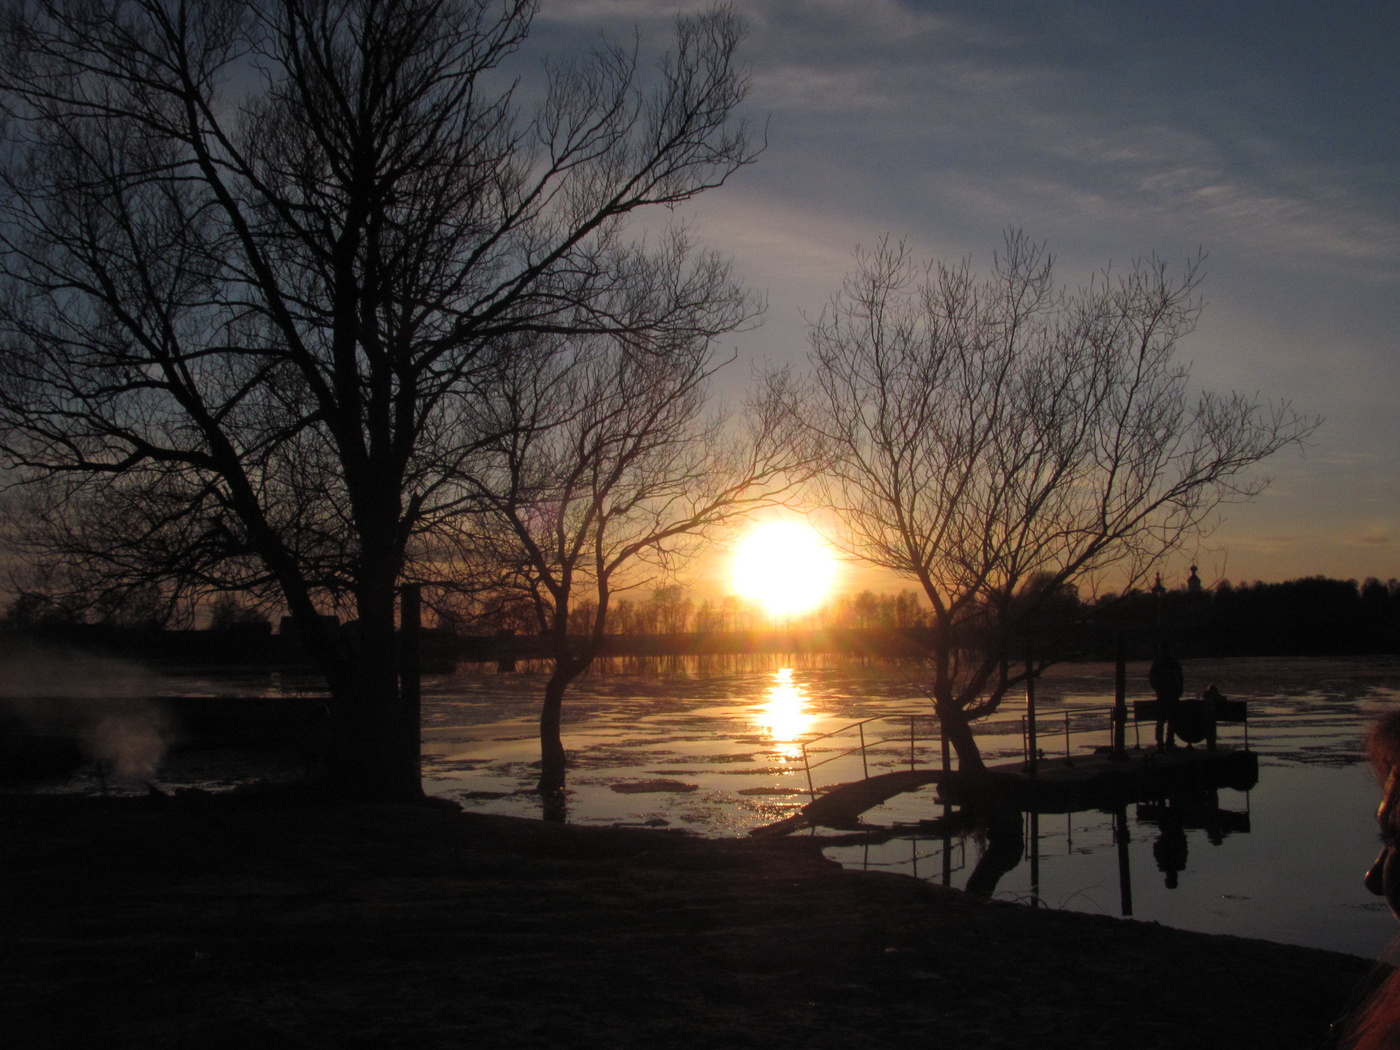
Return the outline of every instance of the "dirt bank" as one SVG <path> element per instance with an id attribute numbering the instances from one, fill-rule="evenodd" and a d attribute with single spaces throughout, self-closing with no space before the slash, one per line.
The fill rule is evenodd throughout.
<path id="1" fill-rule="evenodd" d="M 822 859 L 811 840 L 712 841 L 672 833 L 559 826 L 434 808 L 359 808 L 191 798 L 136 800 L 0 797 L 0 1023 L 8 1046 L 186 1048 L 374 1047 L 881 1048 L 1315 1047 L 1373 969 L 1366 960 L 1322 951 L 1184 932 L 1151 924 L 978 901 L 901 876 L 845 871 Z"/>

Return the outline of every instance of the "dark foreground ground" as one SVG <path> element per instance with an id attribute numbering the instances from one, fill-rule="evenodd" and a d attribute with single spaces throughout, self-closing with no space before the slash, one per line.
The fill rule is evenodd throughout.
<path id="1" fill-rule="evenodd" d="M 7 1047 L 259 1048 L 310 1047 L 906 1048 L 1317 1047 L 1368 977 L 1372 964 L 1354 957 L 1106 918 L 976 901 L 902 876 L 847 872 L 822 859 L 810 839 L 719 842 L 670 833 L 568 827 L 433 808 L 350 808 L 251 800 L 180 798 L 135 801 L 0 797 L 0 1043 Z"/>

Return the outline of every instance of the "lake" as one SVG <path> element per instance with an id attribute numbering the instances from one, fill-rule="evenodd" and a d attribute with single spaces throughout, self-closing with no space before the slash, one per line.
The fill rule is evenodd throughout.
<path id="1" fill-rule="evenodd" d="M 1248 745 L 1259 757 L 1259 783 L 1249 792 L 1226 789 L 1170 805 L 1128 805 L 1123 812 L 1120 844 L 1115 813 L 1092 811 L 1022 819 L 1020 861 L 995 882 L 996 898 L 1336 950 L 1400 962 L 1390 945 L 1400 926 L 1360 880 L 1377 851 L 1377 787 L 1360 751 L 1367 727 L 1382 711 L 1400 704 L 1400 657 L 1352 659 L 1240 659 L 1184 662 L 1188 697 L 1215 683 L 1228 698 L 1248 701 L 1248 726 L 1222 725 L 1222 746 Z M 941 749 L 915 668 L 769 661 L 740 669 L 714 661 L 709 667 L 650 673 L 593 672 L 580 680 L 565 701 L 564 734 L 571 761 L 566 819 L 577 824 L 678 828 L 707 837 L 737 837 L 795 814 L 809 799 L 809 782 L 819 788 L 910 765 L 937 767 Z M 423 771 L 425 790 L 477 811 L 539 818 L 537 717 L 544 675 L 464 670 L 424 679 Z M 821 828 L 827 855 L 847 867 L 904 873 L 962 889 L 988 848 L 986 836 L 934 834 L 919 825 L 945 813 L 929 786 L 866 812 L 862 821 L 885 832 L 861 837 Z M 67 695 L 80 680 L 91 697 L 286 696 L 318 691 L 315 683 L 266 674 L 214 678 L 147 673 L 113 662 L 67 660 L 19 682 L 32 695 Z M 1037 688 L 1039 748 L 1048 757 L 1085 754 L 1108 744 L 1114 668 L 1108 664 L 1069 664 L 1050 669 Z M 301 775 L 296 754 L 233 754 L 189 747 L 158 755 L 123 783 L 102 777 L 98 763 L 39 790 L 144 792 L 146 783 L 224 790 L 252 776 L 276 781 Z M 977 733 L 988 764 L 1022 761 L 1025 700 L 1014 696 Z M 1150 698 L 1145 663 L 1128 667 L 1128 700 Z M 1128 746 L 1153 744 L 1153 725 L 1129 722 Z M 840 730 L 869 718 L 863 764 L 856 729 Z"/>
<path id="2" fill-rule="evenodd" d="M 1096 811 L 1026 818 L 1026 858 L 999 879 L 994 897 L 1080 911 L 1122 915 L 1127 896 L 1134 920 L 1338 950 L 1369 957 L 1384 956 L 1400 926 L 1360 882 L 1377 849 L 1375 782 L 1359 751 L 1367 726 L 1379 713 L 1400 703 L 1400 658 L 1187 660 L 1187 696 L 1215 682 L 1228 698 L 1249 701 L 1248 727 L 1221 726 L 1222 746 L 1249 745 L 1260 757 L 1259 783 L 1249 792 L 1221 789 L 1206 814 L 1166 821 L 1161 807 L 1128 805 L 1125 814 L 1126 858 L 1115 840 L 1115 815 Z M 893 716 L 868 727 L 867 767 L 872 772 L 908 765 L 910 748 L 907 713 L 925 715 L 930 707 L 913 669 L 780 664 L 755 669 L 589 674 L 565 700 L 564 733 L 571 760 L 566 818 L 573 823 L 683 828 L 706 837 L 739 836 L 795 813 L 809 798 L 802 744 L 863 719 Z M 535 722 L 543 675 L 461 672 L 424 681 L 424 774 L 426 790 L 479 811 L 540 817 L 540 799 L 531 792 L 538 753 Z M 901 872 L 962 888 L 986 845 L 981 837 L 920 835 L 917 825 L 942 813 L 933 787 L 898 797 L 864 815 L 865 823 L 896 829 L 888 841 L 829 846 L 825 853 L 847 867 Z M 1109 663 L 1053 667 L 1037 688 L 1039 747 L 1045 755 L 1084 754 L 1107 743 L 1114 670 Z M 1014 697 L 978 734 L 988 764 L 1022 759 L 1025 701 Z M 836 757 L 811 773 L 816 787 L 862 777 L 861 756 Z M 940 747 L 919 720 L 913 747 L 918 765 L 937 764 Z M 1128 700 L 1150 698 L 1145 664 L 1129 664 Z M 851 732 L 812 744 L 811 754 L 827 759 L 858 739 Z M 1127 745 L 1152 745 L 1151 723 L 1136 736 L 1130 720 Z"/>

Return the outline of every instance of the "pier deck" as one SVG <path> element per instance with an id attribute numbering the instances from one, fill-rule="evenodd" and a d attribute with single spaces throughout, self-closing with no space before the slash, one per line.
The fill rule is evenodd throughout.
<path id="1" fill-rule="evenodd" d="M 1258 780 L 1258 756 L 1246 749 L 1181 747 L 1161 752 L 1135 749 L 1116 755 L 1104 751 L 1075 757 L 1039 759 L 1034 770 L 1024 761 L 990 767 L 983 776 L 929 769 L 900 770 L 832 786 L 790 818 L 750 831 L 755 836 L 780 835 L 811 827 L 849 829 L 861 827 L 861 815 L 892 797 L 938 783 L 940 801 L 962 805 L 993 794 L 1000 801 L 1026 812 L 1061 813 L 1116 806 L 1191 792 L 1225 787 L 1248 791 Z"/>

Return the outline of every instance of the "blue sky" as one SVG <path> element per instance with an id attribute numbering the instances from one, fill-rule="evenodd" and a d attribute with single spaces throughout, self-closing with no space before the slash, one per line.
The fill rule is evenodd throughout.
<path id="1" fill-rule="evenodd" d="M 1400 31 L 1400 6 L 1390 2 L 1061 2 L 1054 3 L 899 0 L 742 0 L 734 5 L 749 28 L 743 55 L 753 80 L 746 114 L 768 133 L 761 159 L 690 209 L 704 242 L 732 256 L 740 276 L 769 296 L 763 327 L 736 340 L 741 354 L 759 361 L 798 361 L 806 352 L 805 327 L 850 268 L 853 250 L 888 233 L 906 239 L 920 255 L 988 263 L 1006 228 L 1016 225 L 1050 246 L 1068 280 L 1154 252 L 1173 263 L 1205 251 L 1207 312 L 1182 351 L 1200 385 L 1245 390 L 1326 418 L 1311 448 L 1269 461 L 1274 486 L 1253 505 L 1229 508 L 1225 523 L 1194 552 L 1205 580 L 1273 580 L 1308 575 L 1400 577 Z M 623 40 L 638 25 L 646 44 L 662 47 L 675 16 L 695 5 L 654 0 L 545 0 L 526 54 L 589 47 L 601 31 Z"/>

